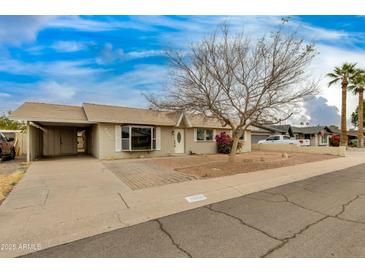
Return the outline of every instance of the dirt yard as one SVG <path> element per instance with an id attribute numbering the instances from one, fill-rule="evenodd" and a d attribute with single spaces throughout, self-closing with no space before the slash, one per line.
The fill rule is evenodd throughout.
<path id="1" fill-rule="evenodd" d="M 25 161 L 24 157 L 17 157 L 16 159 L 12 160 L 6 160 L 0 161 L 0 205 L 6 196 L 18 182 L 23 176 L 26 171 L 28 167 L 28 165 Z"/>
<path id="2" fill-rule="evenodd" d="M 287 153 L 287 158 L 285 153 L 277 152 L 272 152 L 256 151 L 254 152 L 246 153 L 237 155 L 235 163 L 227 163 L 228 155 L 221 154 L 209 155 L 201 155 L 187 156 L 171 158 L 165 158 L 151 159 L 152 163 L 158 165 L 171 168 L 174 170 L 190 175 L 202 178 L 207 178 L 224 176 L 250 172 L 287 166 L 336 158 L 338 156 L 301 153 Z"/>

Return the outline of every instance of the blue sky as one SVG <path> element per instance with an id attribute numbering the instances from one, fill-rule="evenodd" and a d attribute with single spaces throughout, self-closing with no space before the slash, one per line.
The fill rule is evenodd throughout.
<path id="1" fill-rule="evenodd" d="M 235 32 L 243 29 L 247 35 L 256 36 L 268 32 L 280 24 L 281 17 L 265 16 L 87 16 L 0 16 L 0 112 L 13 109 L 25 101 L 35 101 L 74 104 L 90 102 L 146 107 L 147 103 L 141 93 L 151 93 L 162 94 L 167 90 L 169 69 L 163 51 L 170 48 L 186 49 L 189 43 L 196 41 L 212 32 L 220 22 L 229 22 Z M 295 122 L 309 120 L 314 124 L 339 123 L 338 109 L 340 105 L 340 88 L 327 88 L 324 75 L 336 65 L 346 61 L 357 62 L 365 67 L 365 32 L 363 28 L 365 18 L 354 16 L 292 16 L 286 28 L 296 30 L 305 40 L 316 43 L 319 54 L 310 69 L 316 78 L 321 78 L 321 93 L 319 97 L 305 101 L 301 115 L 296 115 Z M 349 113 L 353 111 L 356 105 L 356 97 L 349 96 Z"/>

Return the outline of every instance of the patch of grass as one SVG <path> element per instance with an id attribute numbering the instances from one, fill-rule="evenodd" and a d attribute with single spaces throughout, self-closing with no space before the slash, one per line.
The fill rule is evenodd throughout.
<path id="1" fill-rule="evenodd" d="M 22 164 L 17 171 L 14 172 L 10 174 L 4 175 L 0 175 L 0 203 L 4 200 L 6 196 L 20 180 L 24 175 L 28 166 L 29 165 L 23 164 Z"/>

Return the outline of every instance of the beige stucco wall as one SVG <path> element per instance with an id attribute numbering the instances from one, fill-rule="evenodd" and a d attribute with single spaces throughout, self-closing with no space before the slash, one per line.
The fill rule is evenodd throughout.
<path id="1" fill-rule="evenodd" d="M 87 137 L 88 147 L 88 152 L 95 157 L 98 158 L 100 157 L 100 125 L 98 124 L 94 124 L 96 125 L 93 125 L 89 128 Z"/>
<path id="2" fill-rule="evenodd" d="M 292 144 L 253 144 L 252 147 L 253 150 L 269 151 L 290 152 L 310 153 L 313 154 L 327 154 L 339 156 L 345 156 L 346 154 L 346 147 L 342 146 L 338 147 L 316 146 L 299 146 Z"/>
<path id="3" fill-rule="evenodd" d="M 41 157 L 42 155 L 42 134 L 41 130 L 32 126 L 28 126 L 27 129 L 28 134 L 29 134 L 28 138 L 29 142 L 29 159 L 32 161 L 37 159 Z"/>
<path id="4" fill-rule="evenodd" d="M 195 132 L 194 128 L 187 128 L 189 129 L 185 129 L 185 149 L 186 153 L 190 153 L 190 151 L 195 154 L 211 154 L 216 153 L 217 149 L 215 140 L 209 141 L 194 141 L 194 132 Z M 220 133 L 222 131 L 220 130 L 215 130 L 215 135 Z"/>
<path id="5" fill-rule="evenodd" d="M 174 141 L 172 133 L 173 129 L 172 127 L 161 127 L 161 149 L 153 151 L 134 152 L 122 151 L 116 151 L 115 146 L 115 124 L 111 124 L 101 123 L 99 126 L 99 144 L 100 142 L 99 151 L 99 159 L 109 159 L 130 158 L 134 158 L 142 156 L 145 157 L 153 157 L 166 156 L 174 154 Z"/>
<path id="6" fill-rule="evenodd" d="M 134 152 L 124 151 L 116 151 L 115 140 L 115 128 L 116 124 L 100 123 L 93 134 L 92 140 L 96 140 L 95 147 L 91 150 L 96 152 L 92 154 L 96 157 L 102 159 L 136 158 L 137 157 L 156 157 L 174 155 L 180 155 L 189 154 L 191 152 L 198 154 L 211 154 L 216 153 L 216 145 L 215 141 L 194 141 L 194 128 L 185 128 L 185 154 L 175 154 L 174 141 L 174 134 L 173 136 L 174 127 L 167 127 L 161 126 L 161 149 L 153 151 Z M 250 131 L 246 131 L 244 144 L 241 152 L 246 152 L 251 151 L 251 135 Z M 215 130 L 215 134 L 219 134 L 222 130 Z M 98 142 L 99 146 L 96 146 Z"/>
<path id="7" fill-rule="evenodd" d="M 200 154 L 212 154 L 217 152 L 217 148 L 215 140 L 211 141 L 194 141 L 194 137 L 195 131 L 193 128 L 190 128 L 185 130 L 186 138 L 186 151 L 188 154 L 191 150 L 193 153 Z M 250 152 L 251 150 L 251 131 L 245 131 L 244 141 L 241 141 L 242 145 L 240 152 Z M 232 134 L 229 130 L 217 129 L 216 128 L 214 136 L 219 134 L 224 131 L 228 133 L 228 134 Z"/>

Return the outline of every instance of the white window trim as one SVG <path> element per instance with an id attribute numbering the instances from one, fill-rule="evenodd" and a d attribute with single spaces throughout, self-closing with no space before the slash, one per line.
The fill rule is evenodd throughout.
<path id="1" fill-rule="evenodd" d="M 329 141 L 329 136 L 330 135 L 326 134 L 323 136 L 319 135 L 319 145 L 328 145 Z M 326 136 L 326 143 L 322 142 L 322 137 L 323 137 Z"/>
<path id="2" fill-rule="evenodd" d="M 120 125 L 116 125 L 115 128 L 115 151 L 118 152 L 122 151 L 122 127 Z"/>
<path id="3" fill-rule="evenodd" d="M 157 127 L 153 126 L 133 125 L 121 125 L 120 129 L 121 135 L 120 143 L 121 147 L 121 151 L 128 152 L 134 152 L 149 151 L 153 151 L 161 149 L 158 146 L 157 141 L 158 143 L 157 136 Z M 132 149 L 132 128 L 150 128 L 151 130 L 151 149 L 142 149 L 140 150 Z M 122 128 L 125 128 L 123 127 L 128 127 L 129 129 L 129 138 L 123 138 L 122 135 Z M 129 149 L 123 149 L 122 143 L 123 139 L 129 139 Z M 155 141 L 155 148 L 153 148 L 153 141 Z M 153 135 L 155 132 L 155 137 L 153 137 Z"/>

